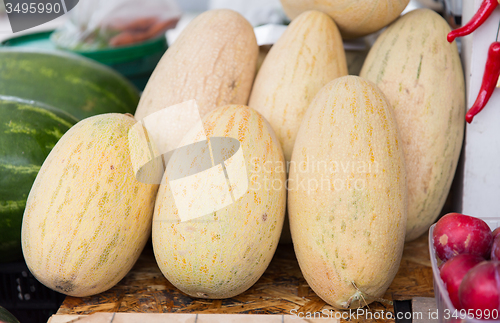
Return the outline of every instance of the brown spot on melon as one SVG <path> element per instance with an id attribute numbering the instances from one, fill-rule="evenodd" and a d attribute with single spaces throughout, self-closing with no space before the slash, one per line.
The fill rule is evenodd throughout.
<path id="1" fill-rule="evenodd" d="M 66 294 L 72 292 L 75 288 L 74 284 L 70 281 L 64 280 L 62 280 L 57 283 L 56 284 L 56 289 Z"/>

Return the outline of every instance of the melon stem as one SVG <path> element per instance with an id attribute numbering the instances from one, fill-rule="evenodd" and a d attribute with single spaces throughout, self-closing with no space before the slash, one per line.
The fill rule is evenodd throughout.
<path id="1" fill-rule="evenodd" d="M 349 298 L 347 302 L 343 303 L 342 306 L 346 309 L 350 308 L 351 304 L 356 301 L 363 300 L 366 306 L 369 308 L 368 304 L 367 299 L 371 301 L 375 301 L 386 304 L 391 305 L 393 305 L 393 302 L 389 300 L 371 295 L 364 292 L 358 288 L 354 281 L 351 282 L 352 286 L 356 289 L 356 292 Z"/>

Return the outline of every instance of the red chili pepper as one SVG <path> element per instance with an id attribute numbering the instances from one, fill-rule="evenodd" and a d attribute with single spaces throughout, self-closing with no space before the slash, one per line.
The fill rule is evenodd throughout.
<path id="1" fill-rule="evenodd" d="M 498 5 L 500 0 L 483 0 L 483 1 L 479 9 L 476 13 L 467 24 L 457 29 L 450 32 L 447 37 L 448 42 L 454 42 L 455 38 L 465 36 L 470 34 L 483 24 L 491 14 Z"/>
<path id="2" fill-rule="evenodd" d="M 487 60 L 480 90 L 477 98 L 474 104 L 469 110 L 466 115 L 466 122 L 471 123 L 475 115 L 476 115 L 484 108 L 491 96 L 495 88 L 500 75 L 500 42 L 494 42 L 489 47 Z"/>

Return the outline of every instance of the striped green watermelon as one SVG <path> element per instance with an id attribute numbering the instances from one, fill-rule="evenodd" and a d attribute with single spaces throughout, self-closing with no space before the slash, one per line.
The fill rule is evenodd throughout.
<path id="1" fill-rule="evenodd" d="M 77 118 L 81 119 L 98 114 L 114 112 L 119 113 L 134 113 L 139 101 L 139 92 L 133 85 L 114 71 L 105 66 L 83 57 L 63 52 L 55 51 L 42 52 L 38 51 L 13 49 L 0 49 L 0 95 L 12 96 L 44 103 L 67 112 Z"/>
<path id="2" fill-rule="evenodd" d="M 19 321 L 9 312 L 4 308 L 0 306 L 0 323 L 19 323 Z"/>
<path id="3" fill-rule="evenodd" d="M 52 148 L 67 130 L 79 120 L 66 113 L 46 105 L 32 101 L 27 101 L 16 98 L 0 96 L 0 242 L 0 262 L 10 262 L 22 257 L 20 238 L 22 218 L 28 194 L 42 164 Z"/>

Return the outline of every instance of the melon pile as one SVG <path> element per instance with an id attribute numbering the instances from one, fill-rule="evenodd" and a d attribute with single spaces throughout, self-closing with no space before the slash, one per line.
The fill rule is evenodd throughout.
<path id="1" fill-rule="evenodd" d="M 143 93 L 134 116 L 111 113 L 91 117 L 78 122 L 56 144 L 42 166 L 29 195 L 23 220 L 22 239 L 24 256 L 33 275 L 49 288 L 74 296 L 89 296 L 109 289 L 128 273 L 151 235 L 157 264 L 166 278 L 181 291 L 195 298 L 231 298 L 247 290 L 261 277 L 273 257 L 287 217 L 297 260 L 308 284 L 327 303 L 338 309 L 359 308 L 383 296 L 399 268 L 405 240 L 410 241 L 425 233 L 438 216 L 450 188 L 462 144 L 465 108 L 463 72 L 456 45 L 445 41 L 450 28 L 441 16 L 430 10 L 416 10 L 397 18 L 409 1 L 318 1 L 313 8 L 298 0 L 282 2 L 293 21 L 268 54 L 256 75 L 259 50 L 252 27 L 240 14 L 229 10 L 210 10 L 193 19 L 158 64 Z M 202 122 L 184 132 L 177 149 L 166 159 L 157 159 L 139 181 L 135 156 L 159 153 L 168 130 L 180 128 L 189 110 L 169 119 L 157 118 L 165 108 L 195 100 Z M 349 75 L 342 39 L 365 35 L 389 25 L 370 50 L 359 76 Z M 207 212 L 205 206 L 219 203 L 224 206 Z M 130 129 L 139 129 L 142 135 L 131 138 Z M 199 214 L 185 214 L 195 206 L 199 207 Z M 146 182 L 159 172 L 162 180 Z M 145 120 L 153 120 L 154 126 L 145 126 Z M 203 180 L 195 180 L 200 173 L 206 174 Z"/>

